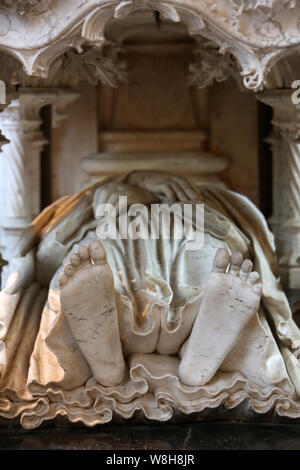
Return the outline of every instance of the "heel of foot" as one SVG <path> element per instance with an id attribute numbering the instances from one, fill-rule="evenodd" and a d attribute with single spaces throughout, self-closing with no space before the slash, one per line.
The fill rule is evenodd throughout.
<path id="1" fill-rule="evenodd" d="M 195 364 L 193 365 L 185 365 L 183 364 L 179 366 L 179 377 L 182 383 L 186 384 L 184 385 L 199 387 L 203 386 L 214 376 L 214 372 L 209 373 L 207 369 L 202 369 Z"/>
<path id="2" fill-rule="evenodd" d="M 94 377 L 99 384 L 106 387 L 116 386 L 121 384 L 124 378 L 125 374 L 125 364 L 123 360 L 119 362 L 121 363 L 108 367 L 101 367 L 100 370 L 92 370 Z"/>

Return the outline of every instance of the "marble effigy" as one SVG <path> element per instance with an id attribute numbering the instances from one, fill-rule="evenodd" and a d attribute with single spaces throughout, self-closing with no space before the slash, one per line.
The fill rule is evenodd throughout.
<path id="1" fill-rule="evenodd" d="M 119 177 L 110 178 L 90 186 L 74 196 L 62 198 L 44 210 L 23 233 L 13 258 L 6 268 L 8 280 L 0 295 L 0 352 L 3 363 L 0 367 L 0 415 L 6 418 L 20 417 L 21 424 L 29 430 L 60 414 L 68 417 L 71 422 L 81 421 L 88 426 L 109 422 L 115 414 L 130 419 L 139 409 L 151 420 L 166 421 L 177 411 L 187 414 L 224 406 L 231 410 L 243 403 L 251 413 L 263 414 L 269 412 L 291 418 L 300 417 L 300 374 L 298 356 L 300 344 L 300 332 L 293 320 L 287 299 L 279 283 L 275 263 L 273 238 L 264 218 L 257 208 L 244 196 L 216 186 L 197 186 L 182 177 L 160 172 L 135 172 Z M 139 203 L 149 208 L 151 204 L 164 203 L 166 211 L 171 204 L 204 203 L 204 244 L 200 250 L 187 250 L 188 239 L 129 239 L 99 237 L 99 226 L 104 221 L 97 215 L 99 205 L 106 203 L 116 205 L 120 196 L 127 196 L 129 206 Z"/>

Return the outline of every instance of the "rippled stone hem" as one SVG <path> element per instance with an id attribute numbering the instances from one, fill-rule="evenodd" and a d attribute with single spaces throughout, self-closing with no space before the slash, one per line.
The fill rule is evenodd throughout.
<path id="1" fill-rule="evenodd" d="M 209 417 L 210 410 L 227 411 L 227 417 L 234 419 L 254 419 L 255 415 L 262 416 L 270 415 L 295 419 L 300 417 L 300 404 L 293 391 L 288 392 L 286 382 L 269 385 L 264 388 L 248 381 L 239 373 L 218 372 L 210 382 L 202 387 L 190 387 L 181 383 L 177 375 L 179 361 L 177 357 L 137 354 L 130 357 L 128 374 L 119 386 L 103 387 L 92 378 L 88 380 L 84 386 L 68 391 L 60 389 L 57 385 L 45 386 L 35 383 L 28 387 L 31 392 L 31 399 L 21 401 L 17 396 L 6 390 L 6 398 L 0 399 L 0 416 L 11 419 L 19 417 L 21 425 L 26 429 L 33 429 L 39 426 L 45 421 L 52 420 L 60 415 L 66 416 L 71 423 L 82 423 L 90 428 L 99 424 L 106 424 L 119 417 L 126 419 L 141 419 L 141 415 L 155 422 L 163 422 L 181 420 L 185 416 L 200 421 Z"/>

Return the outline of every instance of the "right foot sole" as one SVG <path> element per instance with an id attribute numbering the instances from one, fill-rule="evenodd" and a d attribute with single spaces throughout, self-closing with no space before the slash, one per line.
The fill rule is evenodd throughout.
<path id="1" fill-rule="evenodd" d="M 251 272 L 253 264 L 249 259 L 244 260 L 242 254 L 238 252 L 233 253 L 230 259 L 228 251 L 220 248 L 215 257 L 213 271 L 209 277 L 204 296 L 190 336 L 183 350 L 179 371 L 179 375 L 183 383 L 193 386 L 203 386 L 212 378 L 230 351 L 238 341 L 244 328 L 252 317 L 258 312 L 262 290 L 259 273 Z M 230 267 L 227 272 L 229 263 Z"/>

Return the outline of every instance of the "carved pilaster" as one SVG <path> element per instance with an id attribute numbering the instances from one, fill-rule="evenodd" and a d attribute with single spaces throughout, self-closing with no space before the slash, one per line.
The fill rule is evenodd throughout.
<path id="1" fill-rule="evenodd" d="M 34 90 L 21 90 L 19 99 L 20 105 L 20 122 L 22 143 L 26 156 L 26 173 L 25 177 L 26 183 L 26 191 L 30 194 L 29 209 L 29 218 L 30 220 L 40 212 L 40 157 L 43 146 L 48 142 L 42 133 L 40 129 L 41 124 L 40 111 L 43 107 L 51 103 L 55 98 L 55 94 L 50 91 L 44 91 L 38 92 Z"/>
<path id="2" fill-rule="evenodd" d="M 1 120 L 2 126 L 9 137 L 10 144 L 7 148 L 4 157 L 6 161 L 5 175 L 5 179 L 4 183 L 6 187 L 5 196 L 5 219 L 12 219 L 29 220 L 30 214 L 29 205 L 27 202 L 28 195 L 26 192 L 26 183 L 25 179 L 26 167 L 25 149 L 23 143 L 22 126 L 20 112 L 20 104 L 19 100 L 14 100 L 8 108 L 2 113 Z M 7 158 L 7 153 L 10 156 Z"/>
<path id="3" fill-rule="evenodd" d="M 269 219 L 275 236 L 279 263 L 283 284 L 289 289 L 300 289 L 300 268 L 297 260 L 300 254 L 300 105 L 294 105 L 291 99 L 292 90 L 269 90 L 260 94 L 257 98 L 273 108 L 273 131 L 267 140 L 272 145 L 273 155 L 273 216 Z"/>
<path id="4" fill-rule="evenodd" d="M 14 99 L 11 104 L 0 114 L 0 127 L 5 130 L 10 142 L 3 151 L 1 156 L 2 162 L 0 179 L 1 177 L 2 199 L 1 203 L 2 207 L 1 215 L 2 241 L 2 248 L 3 256 L 6 257 L 11 246 L 13 235 L 20 232 L 25 225 L 30 221 L 30 212 L 27 189 L 26 174 L 26 159 L 23 141 L 20 114 L 20 102 Z"/>
<path id="5" fill-rule="evenodd" d="M 21 233 L 28 224 L 40 211 L 40 192 L 41 188 L 40 179 L 40 161 L 42 148 L 48 142 L 40 130 L 41 123 L 40 110 L 45 106 L 51 104 L 56 105 L 58 110 L 54 115 L 54 125 L 63 118 L 63 111 L 67 104 L 79 95 L 67 91 L 54 89 L 32 88 L 20 88 L 18 97 L 0 114 L 0 127 L 8 138 L 10 143 L 4 147 L 3 152 L 0 179 L 0 184 L 2 188 L 2 207 L 0 225 L 2 232 L 1 242 L 3 257 L 9 260 L 12 251 Z"/>

